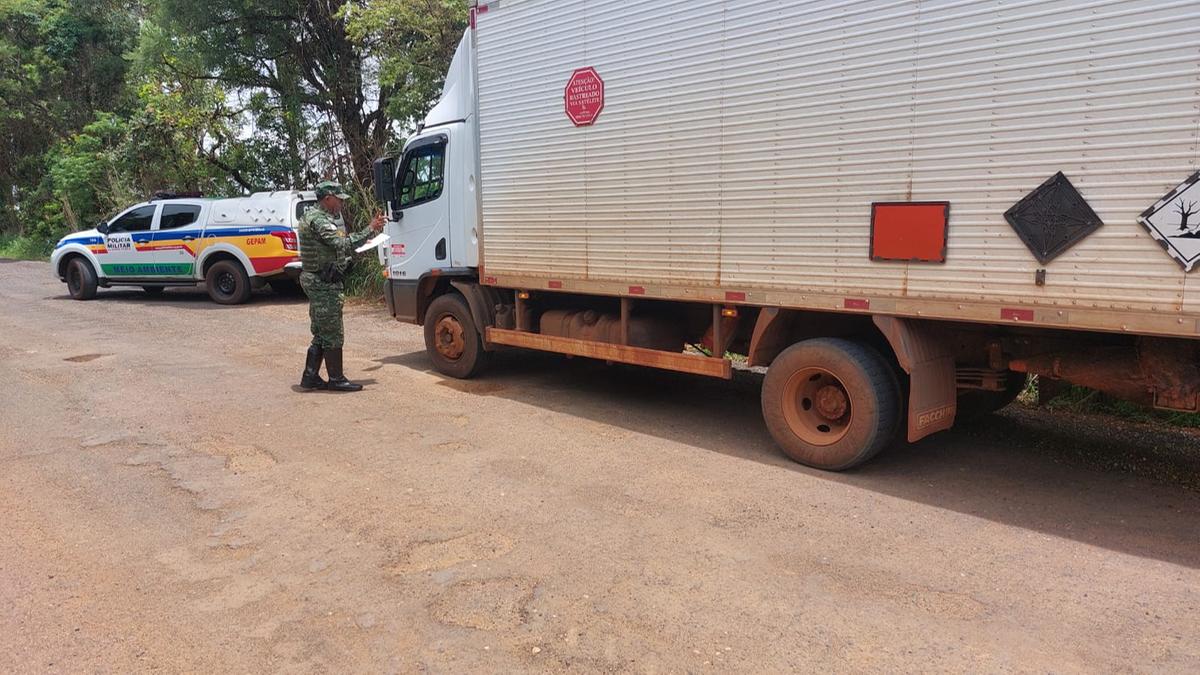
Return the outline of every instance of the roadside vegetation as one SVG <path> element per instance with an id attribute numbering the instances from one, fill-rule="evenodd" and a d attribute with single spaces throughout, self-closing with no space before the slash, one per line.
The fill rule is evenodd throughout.
<path id="1" fill-rule="evenodd" d="M 0 238 L 0 258 L 24 260 L 43 260 L 49 256 L 55 242 L 51 239 L 41 239 L 30 235 L 2 234 Z"/>
<path id="2" fill-rule="evenodd" d="M 1155 410 L 1108 396 L 1095 390 L 1077 386 L 1059 386 L 1056 382 L 1045 387 L 1038 376 L 1031 376 L 1016 402 L 1026 406 L 1039 406 L 1050 410 L 1084 414 L 1103 415 L 1137 423 L 1166 425 L 1183 428 L 1200 429 L 1200 414 Z"/>
<path id="3" fill-rule="evenodd" d="M 457 0 L 21 0 L 0 0 L 0 256 L 43 260 L 61 235 L 92 226 L 113 212 L 162 190 L 197 191 L 218 198 L 262 190 L 307 188 L 326 178 L 356 186 L 349 214 L 353 227 L 363 227 L 375 210 L 370 190 L 372 160 L 398 147 L 435 100 L 449 61 L 466 25 L 466 3 Z M 352 285 L 361 292 L 376 292 L 379 270 L 363 264 Z"/>

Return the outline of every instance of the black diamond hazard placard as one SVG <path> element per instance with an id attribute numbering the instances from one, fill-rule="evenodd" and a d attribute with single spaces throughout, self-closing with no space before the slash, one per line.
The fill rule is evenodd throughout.
<path id="1" fill-rule="evenodd" d="M 1139 221 L 1173 258 L 1179 262 L 1187 273 L 1200 259 L 1200 172 L 1197 172 L 1140 215 Z"/>
<path id="2" fill-rule="evenodd" d="M 1004 213 L 1007 220 L 1040 263 L 1045 264 L 1059 255 L 1103 225 L 1101 220 L 1063 173 L 1060 171 Z"/>

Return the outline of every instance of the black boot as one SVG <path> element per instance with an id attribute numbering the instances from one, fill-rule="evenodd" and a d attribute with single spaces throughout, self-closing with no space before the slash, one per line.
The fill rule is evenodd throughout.
<path id="1" fill-rule="evenodd" d="M 348 392 L 357 392 L 362 390 L 364 386 L 350 382 L 345 378 L 343 370 L 343 354 L 341 348 L 325 350 L 325 361 L 329 379 L 327 387 L 329 391 Z"/>
<path id="2" fill-rule="evenodd" d="M 308 348 L 306 362 L 300 385 L 304 390 L 323 390 L 327 388 L 327 384 L 320 376 L 320 369 L 324 354 L 324 350 L 320 347 L 313 345 Z"/>

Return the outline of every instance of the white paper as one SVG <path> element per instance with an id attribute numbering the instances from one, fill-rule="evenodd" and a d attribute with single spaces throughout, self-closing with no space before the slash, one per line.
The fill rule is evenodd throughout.
<path id="1" fill-rule="evenodd" d="M 380 233 L 356 249 L 356 253 L 363 253 L 367 251 L 378 247 L 386 243 L 390 240 L 390 236 L 384 233 Z"/>

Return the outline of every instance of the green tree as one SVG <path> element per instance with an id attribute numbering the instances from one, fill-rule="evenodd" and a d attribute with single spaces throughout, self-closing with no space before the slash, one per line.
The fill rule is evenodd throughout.
<path id="1" fill-rule="evenodd" d="M 318 117 L 327 116 L 334 123 L 349 151 L 349 170 L 361 181 L 369 181 L 371 160 L 390 134 L 385 110 L 368 100 L 362 51 L 347 35 L 345 21 L 338 12 L 343 3 L 329 0 L 158 0 L 154 15 L 156 22 L 179 40 L 188 43 L 199 58 L 200 64 L 177 63 L 177 76 L 182 80 L 211 79 L 231 89 L 267 92 L 278 100 L 283 123 L 299 124 L 298 112 L 305 108 Z"/>
<path id="2" fill-rule="evenodd" d="M 370 181 L 372 161 L 421 119 L 438 95 L 445 72 L 467 22 L 465 0 L 23 0 L 0 0 L 0 233 L 23 233 L 40 247 L 70 228 L 90 226 L 107 214 L 160 189 L 190 189 L 221 197 L 251 190 L 301 187 L 328 175 L 355 179 L 363 196 Z"/>
<path id="3" fill-rule="evenodd" d="M 375 68 L 388 115 L 402 129 L 410 129 L 423 119 L 439 96 L 449 64 L 467 27 L 467 3 L 460 0 L 375 0 L 360 7 L 347 4 L 342 12 L 348 19 L 347 29 L 352 39 L 361 46 Z"/>
<path id="4" fill-rule="evenodd" d="M 0 208 L 0 229 L 22 231 L 41 217 L 41 207 L 51 196 L 46 184 L 45 150 L 61 138 L 91 122 L 96 110 L 117 110 L 123 105 L 128 64 L 122 55 L 133 46 L 141 13 L 136 4 L 114 0 L 0 0 Z"/>

